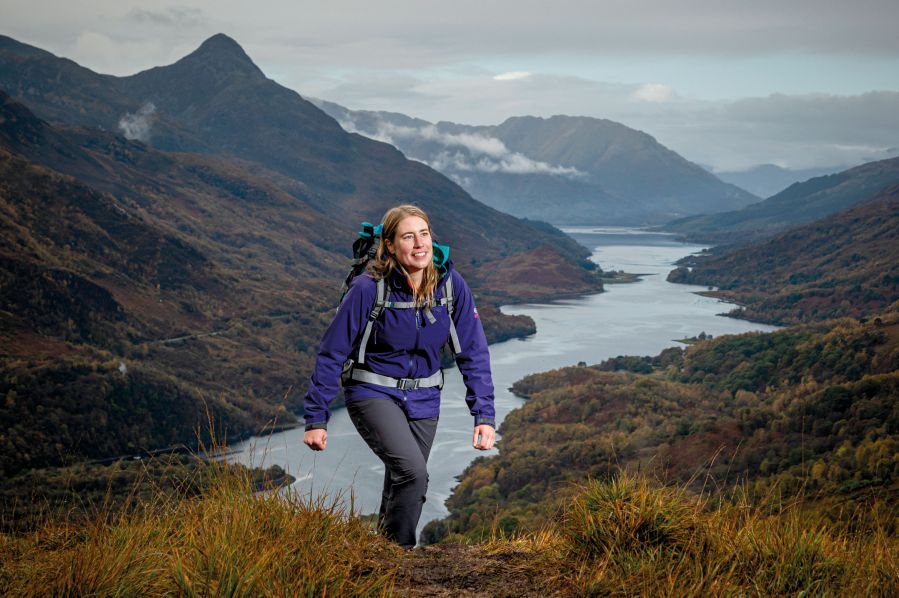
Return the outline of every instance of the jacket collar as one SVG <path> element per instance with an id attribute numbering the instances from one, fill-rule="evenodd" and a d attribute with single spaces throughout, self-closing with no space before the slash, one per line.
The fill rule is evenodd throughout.
<path id="1" fill-rule="evenodd" d="M 411 294 L 411 288 L 407 276 L 398 269 L 393 269 L 389 281 L 391 293 L 399 291 L 406 293 Z M 447 260 L 440 269 L 442 275 L 436 287 L 435 291 L 439 291 L 446 284 L 446 280 L 454 269 L 454 265 L 452 260 Z"/>

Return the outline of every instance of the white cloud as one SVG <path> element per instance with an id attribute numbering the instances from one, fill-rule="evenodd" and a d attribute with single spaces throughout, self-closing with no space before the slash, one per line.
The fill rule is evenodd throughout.
<path id="1" fill-rule="evenodd" d="M 644 84 L 637 89 L 633 94 L 633 98 L 638 101 L 653 102 L 667 102 L 676 100 L 678 96 L 672 88 L 663 84 Z"/>
<path id="2" fill-rule="evenodd" d="M 119 128 L 127 139 L 136 139 L 146 143 L 150 140 L 152 126 L 156 116 L 156 108 L 153 103 L 149 102 L 141 107 L 136 113 L 129 113 L 124 115 L 119 122 Z"/>
<path id="3" fill-rule="evenodd" d="M 519 153 L 510 151 L 501 140 L 479 134 L 462 133 L 458 134 L 440 132 L 436 126 L 412 127 L 401 126 L 382 121 L 378 121 L 377 132 L 363 131 L 359 130 L 354 121 L 340 121 L 341 126 L 349 132 L 362 134 L 379 141 L 391 144 L 405 150 L 410 145 L 403 142 L 432 142 L 449 149 L 437 152 L 430 160 L 409 153 L 408 157 L 426 164 L 444 173 L 467 172 L 479 172 L 517 174 L 541 174 L 571 178 L 580 178 L 588 175 L 572 167 L 552 166 L 546 163 L 532 160 Z M 456 177 L 456 183 L 463 179 Z"/>
<path id="4" fill-rule="evenodd" d="M 497 75 L 493 77 L 494 80 L 501 81 L 527 79 L 531 77 L 532 73 L 524 71 L 514 71 Z"/>

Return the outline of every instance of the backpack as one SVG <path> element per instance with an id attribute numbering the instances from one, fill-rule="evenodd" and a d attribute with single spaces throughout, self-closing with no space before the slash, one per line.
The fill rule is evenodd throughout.
<path id="1" fill-rule="evenodd" d="M 443 298 L 420 305 L 410 302 L 389 302 L 390 291 L 384 279 L 376 280 L 376 297 L 369 315 L 359 347 L 358 361 L 348 359 L 343 368 L 342 381 L 353 380 L 397 388 L 403 390 L 435 386 L 442 390 L 443 382 L 443 368 L 429 378 L 419 379 L 396 379 L 355 368 L 365 363 L 365 354 L 374 323 L 386 309 L 414 309 L 423 306 L 425 315 L 432 323 L 436 321 L 429 309 L 444 304 L 450 319 L 450 332 L 448 343 L 454 356 L 460 351 L 460 345 L 452 317 L 454 310 L 454 290 L 451 276 L 447 276 L 443 291 Z M 380 243 L 380 236 L 382 225 L 375 226 L 369 223 L 362 222 L 363 229 L 353 244 L 353 257 L 351 261 L 351 268 L 342 285 L 342 301 L 349 289 L 349 285 L 355 277 L 363 273 L 369 261 L 376 258 L 376 253 Z M 434 243 L 434 264 L 443 270 L 449 254 L 449 247 Z"/>

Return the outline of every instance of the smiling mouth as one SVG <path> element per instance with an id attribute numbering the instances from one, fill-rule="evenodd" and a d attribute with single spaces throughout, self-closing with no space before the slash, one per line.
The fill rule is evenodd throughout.
<path id="1" fill-rule="evenodd" d="M 423 258 L 427 256 L 427 252 L 421 252 L 423 253 L 419 253 L 413 254 L 413 257 L 419 259 Z"/>

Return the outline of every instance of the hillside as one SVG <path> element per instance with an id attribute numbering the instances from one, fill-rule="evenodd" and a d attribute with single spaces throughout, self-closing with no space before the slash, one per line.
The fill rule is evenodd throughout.
<path id="1" fill-rule="evenodd" d="M 683 266 L 669 273 L 668 281 L 719 287 L 717 291 L 706 294 L 739 303 L 729 316 L 783 325 L 818 321 L 830 318 L 874 316 L 899 299 L 899 184 L 862 199 L 859 206 L 826 217 L 807 225 L 795 228 L 768 241 L 716 256 L 692 257 L 683 261 Z"/>
<path id="2" fill-rule="evenodd" d="M 886 160 L 869 163 L 835 174 L 813 178 L 802 183 L 797 183 L 770 198 L 737 211 L 690 217 L 672 221 L 658 230 L 678 233 L 684 238 L 696 242 L 720 244 L 756 242 L 773 236 L 789 228 L 805 224 L 843 210 L 899 181 L 899 157 Z"/>
<path id="3" fill-rule="evenodd" d="M 105 130 L 46 123 L 0 91 L 0 219 L 4 232 L 0 255 L 2 313 L 0 396 L 6 397 L 0 416 L 7 431 L 0 440 L 0 466 L 5 475 L 85 458 L 101 458 L 195 441 L 210 416 L 228 434 L 252 429 L 277 417 L 288 422 L 301 403 L 303 381 L 310 375 L 317 342 L 339 298 L 338 286 L 354 231 L 265 180 L 228 163 L 194 154 L 164 153 Z M 483 315 L 491 342 L 533 332 L 533 321 L 504 317 L 485 300 Z M 598 278 L 574 265 L 570 267 L 591 277 L 580 289 L 600 290 Z M 563 265 L 570 262 L 548 244 L 547 250 Z M 545 295 L 555 294 L 555 286 L 545 285 Z"/>
<path id="4" fill-rule="evenodd" d="M 771 515 L 783 512 L 795 497 L 806 497 L 805 511 L 830 528 L 841 526 L 863 529 L 880 526 L 892 535 L 899 526 L 892 506 L 899 497 L 899 409 L 899 307 L 898 303 L 876 320 L 862 323 L 846 318 L 769 333 L 751 333 L 708 340 L 686 350 L 672 348 L 655 357 L 616 359 L 591 367 L 568 368 L 529 376 L 513 385 L 514 392 L 530 399 L 502 422 L 498 456 L 476 460 L 464 473 L 448 502 L 450 517 L 429 523 L 422 536 L 428 542 L 483 538 L 494 524 L 506 531 L 535 530 L 555 520 L 558 511 L 588 479 L 603 480 L 621 468 L 642 470 L 665 481 L 716 492 L 720 500 L 743 500 Z"/>
<path id="5" fill-rule="evenodd" d="M 851 168 L 850 166 L 814 168 L 797 170 L 789 169 L 772 164 L 761 164 L 744 171 L 726 172 L 713 172 L 717 177 L 726 182 L 737 186 L 748 191 L 761 198 L 768 198 L 784 190 L 795 183 L 800 183 L 815 177 L 819 177 L 837 173 Z"/>
<path id="6" fill-rule="evenodd" d="M 174 64 L 122 78 L 98 75 L 65 59 L 38 53 L 8 38 L 0 48 L 0 87 L 43 119 L 116 131 L 126 115 L 143 121 L 142 139 L 153 147 L 167 151 L 192 151 L 226 160 L 277 185 L 317 211 L 352 227 L 360 221 L 377 221 L 389 207 L 402 203 L 417 203 L 429 213 L 442 242 L 455 248 L 453 257 L 463 273 L 472 275 L 466 264 L 501 258 L 549 243 L 573 263 L 584 263 L 590 252 L 564 236 L 547 235 L 518 220 L 475 201 L 456 184 L 425 165 L 407 159 L 392 146 L 345 132 L 333 119 L 295 93 L 266 78 L 236 42 L 221 33 L 208 39 L 194 52 Z M 154 106 L 141 118 L 141 108 Z"/>
<path id="7" fill-rule="evenodd" d="M 123 200 L 16 156 L 0 145 L 0 221 L 4 231 L 0 252 L 3 331 L 0 335 L 1 395 L 7 399 L 0 414 L 7 432 L 0 446 L 0 462 L 7 476 L 21 469 L 58 464 L 70 458 L 103 457 L 196 440 L 198 427 L 210 416 L 231 433 L 271 420 L 282 402 L 292 409 L 300 403 L 297 395 L 286 392 L 310 374 L 315 345 L 337 297 L 295 280 L 277 260 L 277 242 L 259 252 L 253 228 L 245 226 L 252 216 L 235 208 L 246 199 L 227 194 L 224 189 L 202 184 L 201 176 L 222 172 L 204 158 L 184 166 L 171 159 L 160 177 L 185 188 L 181 195 L 161 195 L 165 190 L 148 184 Z M 48 127 L 16 104 L 4 100 L 0 142 Z M 297 255 L 319 256 L 319 277 L 338 270 L 339 260 L 309 242 L 292 240 Z M 191 218 L 200 223 L 213 202 L 231 215 L 220 220 L 219 242 L 200 224 L 186 228 Z M 145 147 L 111 135 L 119 159 L 129 155 L 138 162 Z M 256 199 L 297 201 L 273 187 L 267 198 L 262 187 Z M 79 158 L 93 158 L 98 171 L 105 165 L 103 154 L 84 152 Z M 288 244 L 283 258 L 289 259 L 293 248 Z M 178 214 L 181 201 L 191 208 Z M 240 235 L 227 233 L 232 226 Z"/>
<path id="8" fill-rule="evenodd" d="M 665 147 L 648 135 L 609 120 L 580 117 L 557 116 L 547 119 L 532 117 L 513 117 L 496 126 L 472 126 L 446 122 L 432 123 L 394 113 L 349 110 L 336 104 L 315 99 L 315 103 L 350 130 L 393 143 L 408 156 L 423 161 L 451 177 L 474 196 L 496 208 L 518 216 L 558 223 L 637 224 L 658 223 L 679 215 L 735 210 L 758 200 L 755 196 L 724 182 Z"/>
<path id="9" fill-rule="evenodd" d="M 5 36 L 0 36 L 0 89 L 24 103 L 44 120 L 97 127 L 112 131 L 118 130 L 120 121 L 128 114 L 138 114 L 141 104 L 123 94 L 112 85 L 110 77 L 99 75 L 71 61 Z M 194 131 L 166 115 L 152 114 L 153 146 L 166 151 L 210 151 L 204 140 Z"/>
<path id="10" fill-rule="evenodd" d="M 611 480 L 595 481 L 577 490 L 560 511 L 557 519 L 538 532 L 511 536 L 498 532 L 482 545 L 440 544 L 406 552 L 372 531 L 369 517 L 360 517 L 336 497 L 302 498 L 270 472 L 203 463 L 192 473 L 182 466 L 166 473 L 163 467 L 132 463 L 115 472 L 89 472 L 92 488 L 107 474 L 116 490 L 134 487 L 128 510 L 100 509 L 92 521 L 83 521 L 64 507 L 52 510 L 35 529 L 0 532 L 0 592 L 9 597 L 65 594 L 159 597 L 178 595 L 326 596 L 359 597 L 380 596 L 486 598 L 569 596 L 667 597 L 671 598 L 751 596 L 894 596 L 899 588 L 895 573 L 896 540 L 876 531 L 868 535 L 830 529 L 793 511 L 781 517 L 765 516 L 744 501 L 730 508 L 627 472 Z M 258 492 L 259 486 L 278 491 Z"/>

